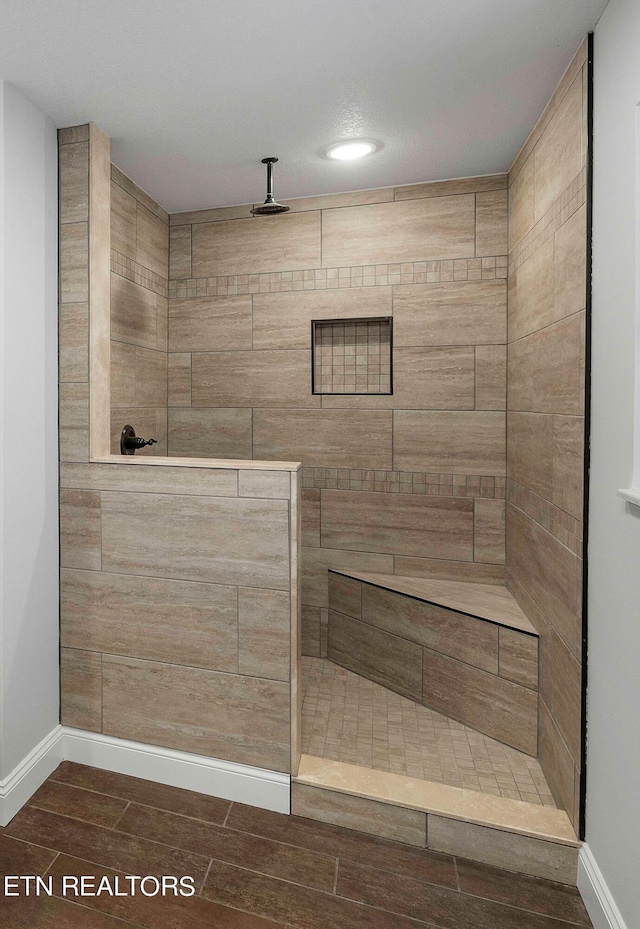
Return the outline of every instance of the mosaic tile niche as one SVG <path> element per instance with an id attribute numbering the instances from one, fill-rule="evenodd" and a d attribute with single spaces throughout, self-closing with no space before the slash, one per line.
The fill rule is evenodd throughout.
<path id="1" fill-rule="evenodd" d="M 312 325 L 313 387 L 314 394 L 392 394 L 392 318 L 387 318 L 340 320 L 313 320 Z"/>

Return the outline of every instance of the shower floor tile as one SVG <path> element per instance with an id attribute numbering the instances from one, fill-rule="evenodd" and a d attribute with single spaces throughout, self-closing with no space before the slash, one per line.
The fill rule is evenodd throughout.
<path id="1" fill-rule="evenodd" d="M 302 719 L 302 751 L 307 754 L 508 798 L 551 807 L 556 806 L 538 760 L 451 719 L 418 704 L 337 665 L 327 659 L 302 657 L 303 700 Z"/>

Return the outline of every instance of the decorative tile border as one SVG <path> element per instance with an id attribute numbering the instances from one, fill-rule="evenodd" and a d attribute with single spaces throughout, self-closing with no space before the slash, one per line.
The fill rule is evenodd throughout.
<path id="1" fill-rule="evenodd" d="M 529 489 L 511 479 L 507 479 L 506 499 L 545 529 L 558 541 L 579 557 L 582 557 L 583 535 L 583 523 Z"/>
<path id="2" fill-rule="evenodd" d="M 302 467 L 302 485 L 304 489 L 333 489 L 353 491 L 489 498 L 505 498 L 506 478 L 498 476 L 465 475 L 446 473 L 436 473 L 357 469 L 324 468 Z"/>
<path id="3" fill-rule="evenodd" d="M 136 283 L 161 296 L 167 297 L 168 293 L 168 284 L 167 279 L 160 276 L 124 255 L 111 248 L 111 271 L 118 274 L 126 279 Z"/>
<path id="4" fill-rule="evenodd" d="M 513 273 L 539 248 L 586 202 L 586 171 L 584 167 L 580 172 L 544 215 L 512 250 L 509 257 L 509 274 Z"/>
<path id="5" fill-rule="evenodd" d="M 176 298 L 190 298 L 208 296 L 282 292 L 409 284 L 506 279 L 508 260 L 506 255 L 493 257 L 430 261 L 323 269 L 224 276 L 169 281 L 169 296 Z"/>

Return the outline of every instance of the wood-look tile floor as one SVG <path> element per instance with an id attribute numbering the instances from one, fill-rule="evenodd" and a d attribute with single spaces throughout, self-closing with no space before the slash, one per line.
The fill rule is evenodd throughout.
<path id="1" fill-rule="evenodd" d="M 0 870 L 3 875 L 38 875 L 51 878 L 55 896 L 0 896 L 1 929 L 106 929 L 131 926 L 149 929 L 376 929 L 564 929 L 592 926 L 576 889 L 385 840 L 295 816 L 288 816 L 65 762 L 0 834 Z M 125 875 L 186 875 L 194 878 L 198 894 L 191 897 L 100 896 L 77 898 L 60 894 L 64 875 L 119 879 L 123 887 Z"/>
<path id="2" fill-rule="evenodd" d="M 303 700 L 302 719 L 302 751 L 307 754 L 540 805 L 556 807 L 550 789 L 537 759 L 395 693 L 326 659 L 302 657 Z"/>

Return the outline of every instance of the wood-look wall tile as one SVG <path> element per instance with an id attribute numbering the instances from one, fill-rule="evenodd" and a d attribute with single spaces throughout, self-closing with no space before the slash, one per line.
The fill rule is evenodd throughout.
<path id="1" fill-rule="evenodd" d="M 302 548 L 302 602 L 308 605 L 328 608 L 328 569 L 347 570 L 382 573 L 393 573 L 393 556 L 362 551 L 335 550 L 324 548 Z"/>
<path id="2" fill-rule="evenodd" d="M 301 651 L 303 656 L 320 657 L 320 608 L 307 606 L 303 605 L 301 615 Z"/>
<path id="3" fill-rule="evenodd" d="M 333 662 L 417 702 L 421 702 L 422 674 L 422 650 L 420 646 L 396 635 L 390 634 L 330 609 L 328 633 L 328 658 Z"/>
<path id="4" fill-rule="evenodd" d="M 285 591 L 269 590 L 240 587 L 238 591 L 238 629 L 239 633 L 238 656 L 238 669 L 240 674 L 280 681 L 290 681 L 290 671 L 291 609 L 289 593 Z"/>
<path id="5" fill-rule="evenodd" d="M 473 561 L 473 500 L 464 498 L 399 494 L 322 490 L 322 505 L 321 543 L 323 547 L 384 553 L 440 557 L 460 561 Z"/>
<path id="6" fill-rule="evenodd" d="M 254 294 L 253 299 L 253 349 L 311 349 L 311 320 L 352 318 L 392 315 L 392 286 L 367 288 L 351 288 L 287 292 L 272 294 Z"/>
<path id="7" fill-rule="evenodd" d="M 474 346 L 429 346 L 425 347 L 405 347 L 393 348 L 393 374 L 392 379 L 393 395 L 348 396 L 322 396 L 323 409 L 474 409 Z"/>
<path id="8" fill-rule="evenodd" d="M 168 407 L 191 407 L 191 354 L 170 352 L 168 356 Z"/>
<path id="9" fill-rule="evenodd" d="M 553 203 L 578 175 L 584 163 L 582 143 L 583 122 L 584 117 L 582 110 L 582 77 L 580 73 L 574 80 L 548 124 L 534 150 L 535 172 L 535 216 L 536 222 L 541 219 Z"/>
<path id="10" fill-rule="evenodd" d="M 291 496 L 291 479 L 290 472 L 284 471 L 254 470 L 242 470 L 238 470 L 238 496 L 245 497 L 283 499 L 289 500 Z"/>
<path id="11" fill-rule="evenodd" d="M 210 409 L 206 408 L 170 408 L 168 412 L 168 447 L 170 456 L 187 457 L 246 459 L 252 459 L 251 444 L 252 440 L 251 409 L 229 408 Z"/>
<path id="12" fill-rule="evenodd" d="M 60 226 L 60 295 L 61 303 L 87 303 L 88 296 L 88 223 L 84 222 L 65 224 Z"/>
<path id="13" fill-rule="evenodd" d="M 292 213 L 271 217 L 252 218 L 213 223 L 202 223 L 192 226 L 192 276 L 197 277 L 311 269 L 320 267 L 320 212 L 314 212 Z"/>
<path id="14" fill-rule="evenodd" d="M 59 427 L 60 461 L 89 461 L 89 383 L 60 383 L 59 396 Z"/>
<path id="15" fill-rule="evenodd" d="M 58 130 L 58 142 L 60 146 L 77 142 L 88 141 L 89 137 L 89 123 L 76 126 L 63 128 Z"/>
<path id="16" fill-rule="evenodd" d="M 394 346 L 439 345 L 504 344 L 506 340 L 506 282 L 501 280 L 489 281 L 399 285 L 394 286 Z"/>
<path id="17" fill-rule="evenodd" d="M 64 646 L 131 657 L 231 672 L 238 671 L 238 616 L 236 587 L 226 586 L 90 571 L 63 569 L 61 577 L 61 641 Z"/>
<path id="18" fill-rule="evenodd" d="M 553 491 L 551 500 L 555 505 L 582 521 L 584 508 L 583 487 L 584 459 L 584 418 L 580 416 L 568 416 L 556 415 L 552 417 L 553 453 Z"/>
<path id="19" fill-rule="evenodd" d="M 111 454 L 120 455 L 120 442 L 122 429 L 126 425 L 133 425 L 137 435 L 147 438 L 155 438 L 157 443 L 152 446 L 148 446 L 135 452 L 137 457 L 147 457 L 166 456 L 168 452 L 167 433 L 167 407 L 148 408 L 138 407 L 131 408 L 115 408 L 111 410 Z"/>
<path id="20" fill-rule="evenodd" d="M 577 770 L 573 759 L 543 699 L 539 703 L 539 760 L 555 801 L 561 809 L 568 810 L 575 829 L 579 828 L 577 820 L 572 814 L 573 806 L 574 782 Z"/>
<path id="21" fill-rule="evenodd" d="M 320 543 L 320 513 L 321 493 L 320 489 L 312 488 L 302 488 L 301 495 L 302 535 L 302 546 L 319 547 Z"/>
<path id="22" fill-rule="evenodd" d="M 62 224 L 88 221 L 89 150 L 88 141 L 60 146 L 59 152 L 60 206 L 60 215 L 59 220 Z"/>
<path id="23" fill-rule="evenodd" d="M 62 725 L 84 730 L 102 732 L 102 659 L 99 653 L 71 648 L 62 648 L 60 654 L 61 694 L 61 719 Z"/>
<path id="24" fill-rule="evenodd" d="M 463 723 L 532 756 L 537 756 L 537 694 L 526 688 L 425 648 L 423 652 L 423 703 L 430 708 Z"/>
<path id="25" fill-rule="evenodd" d="M 169 217 L 171 225 L 187 225 L 226 221 L 233 219 L 252 219 L 250 211 L 254 205 L 254 203 L 240 205 L 199 210 L 173 213 Z"/>
<path id="26" fill-rule="evenodd" d="M 131 259 L 136 260 L 136 200 L 112 179 L 111 186 L 111 248 Z"/>
<path id="27" fill-rule="evenodd" d="M 581 677 L 582 671 L 581 664 L 569 650 L 549 621 L 541 631 L 540 642 L 540 693 L 575 763 L 579 763 L 581 755 L 582 729 L 581 730 L 582 716 L 581 702 L 582 690 Z"/>
<path id="28" fill-rule="evenodd" d="M 503 565 L 480 564 L 469 562 L 454 562 L 445 560 L 396 555 L 394 559 L 394 573 L 402 576 L 419 577 L 442 580 L 464 581 L 504 586 L 505 576 L 505 570 Z"/>
<path id="29" fill-rule="evenodd" d="M 587 237 L 586 218 L 586 205 L 584 205 L 559 228 L 554 237 L 554 264 L 555 318 L 559 319 L 568 316 L 585 308 L 587 288 L 586 275 Z"/>
<path id="30" fill-rule="evenodd" d="M 465 473 L 479 475 L 500 475 L 505 473 L 506 452 L 505 417 L 501 412 L 468 412 L 394 411 L 394 469 L 413 471 Z"/>
<path id="31" fill-rule="evenodd" d="M 88 303 L 62 303 L 60 307 L 59 325 L 60 353 L 60 382 L 88 381 L 88 328 L 89 322 Z"/>
<path id="32" fill-rule="evenodd" d="M 154 407 L 167 407 L 167 353 L 114 341 L 111 344 L 111 408 Z"/>
<path id="33" fill-rule="evenodd" d="M 102 492 L 102 537 L 104 570 L 123 573 L 289 590 L 288 517 L 288 502 L 279 500 L 258 500 L 242 498 Z"/>
<path id="34" fill-rule="evenodd" d="M 375 627 L 402 637 L 492 673 L 498 673 L 498 627 L 494 624 L 395 592 L 367 584 L 362 584 L 362 620 Z M 330 587 L 330 605 L 336 610 L 333 600 Z"/>
<path id="35" fill-rule="evenodd" d="M 493 866 L 575 886 L 577 880 L 578 848 L 470 823 L 429 814 L 427 826 L 428 834 L 428 847 L 441 852 L 485 863 Z"/>
<path id="36" fill-rule="evenodd" d="M 136 262 L 163 278 L 168 278 L 169 243 L 168 226 L 152 212 L 137 202 L 136 207 Z"/>
<path id="37" fill-rule="evenodd" d="M 171 225 L 169 232 L 169 280 L 187 279 L 191 278 L 191 225 Z"/>
<path id="38" fill-rule="evenodd" d="M 543 413 L 521 412 L 509 412 L 507 419 L 507 442 L 508 474 L 511 479 L 532 490 L 546 499 L 551 500 L 553 484 L 553 416 Z"/>
<path id="39" fill-rule="evenodd" d="M 534 158 L 531 154 L 526 160 L 509 187 L 509 246 L 510 252 L 533 227 L 536 221 L 535 216 L 535 171 Z"/>
<path id="40" fill-rule="evenodd" d="M 536 690 L 538 689 L 538 645 L 539 641 L 537 637 L 502 627 L 499 631 L 500 635 L 499 647 L 500 661 L 500 676 L 506 679 L 530 688 Z"/>
<path id="41" fill-rule="evenodd" d="M 97 571 L 101 571 L 101 503 L 100 494 L 93 491 L 62 489 L 60 493 L 60 557 L 62 566 L 84 568 Z"/>
<path id="42" fill-rule="evenodd" d="M 156 348 L 161 351 L 168 352 L 168 327 L 169 323 L 168 318 L 168 298 L 156 293 L 156 317 L 157 331 Z"/>
<path id="43" fill-rule="evenodd" d="M 285 683 L 200 669 L 114 656 L 103 656 L 103 730 L 105 734 L 188 752 L 288 773 L 290 765 L 289 730 L 289 685 Z"/>
<path id="44" fill-rule="evenodd" d="M 476 193 L 476 256 L 481 257 L 505 255 L 508 250 L 508 218 L 507 211 L 508 193 L 506 189 L 493 191 L 481 192 Z"/>
<path id="45" fill-rule="evenodd" d="M 510 343 L 537 330 L 549 325 L 555 321 L 554 262 L 554 241 L 552 237 L 536 248 L 531 255 L 509 278 L 508 325 Z"/>
<path id="46" fill-rule="evenodd" d="M 579 658 L 581 647 L 581 562 L 576 556 L 539 525 L 511 504 L 507 504 L 507 563 L 511 571 L 552 623 L 575 656 Z"/>
<path id="47" fill-rule="evenodd" d="M 475 246 L 475 198 L 472 194 L 349 207 L 327 211 L 323 214 L 322 231 L 322 267 L 366 265 L 430 259 L 436 260 L 473 257 Z"/>
<path id="48" fill-rule="evenodd" d="M 424 847 L 426 840 L 426 817 L 424 813 L 395 806 L 377 801 L 294 782 L 292 786 L 292 811 L 294 815 L 329 823 L 414 846 Z"/>
<path id="49" fill-rule="evenodd" d="M 225 351 L 212 353 L 194 352 L 192 356 L 192 405 L 202 407 L 222 406 L 231 407 L 290 407 L 316 409 L 320 408 L 320 397 L 311 394 L 311 370 L 310 353 L 305 351 Z"/>
<path id="50" fill-rule="evenodd" d="M 475 349 L 475 409 L 480 410 L 506 410 L 506 403 L 507 359 L 506 354 L 506 346 L 498 345 L 478 345 Z"/>
<path id="51" fill-rule="evenodd" d="M 583 379 L 581 375 L 581 326 L 583 314 L 577 314 L 510 344 L 508 352 L 508 392 L 509 408 L 513 410 L 555 413 L 577 414 L 581 412 L 581 397 L 583 393 Z"/>
<path id="52" fill-rule="evenodd" d="M 229 469 L 171 466 L 164 465 L 160 467 L 142 462 L 137 457 L 113 464 L 97 463 L 85 465 L 62 463 L 60 471 L 61 486 L 66 489 L 110 490 L 125 492 L 153 492 L 161 494 L 189 494 L 216 497 L 237 497 L 237 470 Z"/>
<path id="53" fill-rule="evenodd" d="M 394 200 L 416 199 L 426 197 L 435 197 L 471 193 L 490 190 L 506 189 L 508 181 L 507 174 L 491 175 L 456 179 L 396 187 Z"/>
<path id="54" fill-rule="evenodd" d="M 252 348 L 252 295 L 236 295 L 232 296 L 200 297 L 184 299 L 173 298 L 169 299 L 169 350 L 173 352 L 217 352 Z"/>
<path id="55" fill-rule="evenodd" d="M 270 410 L 256 409 L 253 414 L 254 442 L 253 454 L 256 459 L 300 461 L 306 466 L 325 467 L 390 469 L 392 465 L 392 412 L 386 411 L 288 410 Z"/>
<path id="56" fill-rule="evenodd" d="M 144 287 L 117 274 L 111 272 L 111 339 L 116 341 L 153 349 L 157 349 L 157 295 Z"/>
<path id="57" fill-rule="evenodd" d="M 148 194 L 129 177 L 121 171 L 112 162 L 111 167 L 111 179 L 135 199 L 136 202 L 144 207 L 168 226 L 169 220 L 169 214 Z"/>
<path id="58" fill-rule="evenodd" d="M 329 605 L 330 609 L 354 618 L 362 619 L 362 583 L 355 579 L 329 571 Z"/>
<path id="59" fill-rule="evenodd" d="M 483 563 L 502 564 L 505 560 L 505 501 L 501 499 L 492 499 L 474 498 L 474 561 Z"/>

